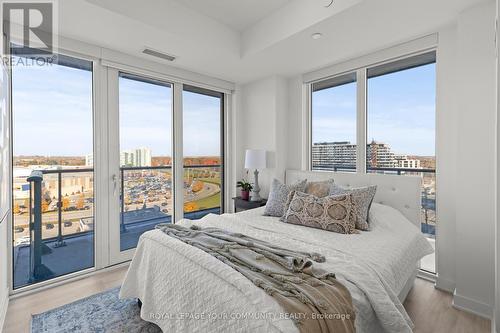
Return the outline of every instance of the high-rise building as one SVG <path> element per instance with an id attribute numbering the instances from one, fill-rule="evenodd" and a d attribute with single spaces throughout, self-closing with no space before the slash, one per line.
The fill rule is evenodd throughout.
<path id="1" fill-rule="evenodd" d="M 395 159 L 398 168 L 418 169 L 420 169 L 421 165 L 420 160 L 416 159 L 411 159 L 406 155 L 395 155 Z"/>
<path id="2" fill-rule="evenodd" d="M 138 148 L 133 151 L 134 153 L 134 166 L 151 166 L 151 150 L 147 148 Z"/>
<path id="3" fill-rule="evenodd" d="M 356 165 L 356 155 L 357 145 L 349 142 L 324 142 L 320 143 L 314 143 L 312 149 L 312 166 L 316 169 L 355 169 Z M 410 159 L 405 155 L 396 155 L 388 144 L 373 141 L 367 145 L 367 166 L 370 168 L 399 168 L 420 169 L 420 161 L 416 159 Z"/>
<path id="4" fill-rule="evenodd" d="M 341 167 L 346 168 L 355 169 L 356 165 L 356 145 L 349 142 L 325 142 L 321 143 L 315 143 L 312 148 L 312 163 L 314 167 L 327 169 Z"/>
<path id="5" fill-rule="evenodd" d="M 120 154 L 120 166 L 137 167 L 152 166 L 152 159 L 151 150 L 148 148 L 138 148 L 130 150 L 122 151 Z M 86 166 L 93 166 L 93 154 L 89 154 L 85 156 Z"/>
<path id="6" fill-rule="evenodd" d="M 367 166 L 370 167 L 389 168 L 393 168 L 397 166 L 397 162 L 395 160 L 395 154 L 391 150 L 390 146 L 388 144 L 376 142 L 377 141 L 372 140 L 372 142 L 367 145 Z"/>
<path id="7" fill-rule="evenodd" d="M 88 166 L 93 166 L 93 154 L 89 154 L 85 156 L 85 165 Z"/>

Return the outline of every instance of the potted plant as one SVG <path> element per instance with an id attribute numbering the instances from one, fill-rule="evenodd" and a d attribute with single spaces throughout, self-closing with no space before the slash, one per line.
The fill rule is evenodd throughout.
<path id="1" fill-rule="evenodd" d="M 240 188 L 241 188 L 241 198 L 244 200 L 249 200 L 249 196 L 250 192 L 253 188 L 252 184 L 243 179 L 242 180 L 237 182 L 237 187 Z"/>

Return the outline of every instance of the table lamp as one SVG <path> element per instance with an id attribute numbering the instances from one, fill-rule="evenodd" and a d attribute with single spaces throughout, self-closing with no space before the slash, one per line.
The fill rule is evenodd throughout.
<path id="1" fill-rule="evenodd" d="M 259 169 L 266 169 L 266 151 L 258 149 L 247 149 L 245 157 L 245 169 L 254 169 L 254 177 L 255 177 L 253 189 L 251 193 L 251 197 L 250 201 L 261 201 L 262 199 L 259 194 L 260 188 L 258 183 L 258 179 Z"/>

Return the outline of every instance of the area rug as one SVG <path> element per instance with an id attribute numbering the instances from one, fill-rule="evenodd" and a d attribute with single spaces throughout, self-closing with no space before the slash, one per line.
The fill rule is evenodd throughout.
<path id="1" fill-rule="evenodd" d="M 31 332 L 35 333 L 48 332 L 53 333 L 72 332 L 113 333 L 124 332 L 157 333 L 161 332 L 160 328 L 154 324 L 145 321 L 140 318 L 140 311 L 135 299 L 130 299 L 120 300 L 118 296 L 119 288 L 115 288 L 105 292 L 91 296 L 86 298 L 63 306 L 40 314 L 33 315 L 31 323 Z"/>

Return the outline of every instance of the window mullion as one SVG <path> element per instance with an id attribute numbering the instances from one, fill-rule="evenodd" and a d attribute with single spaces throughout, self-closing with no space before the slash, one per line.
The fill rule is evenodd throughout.
<path id="1" fill-rule="evenodd" d="M 184 187 L 183 144 L 183 109 L 182 105 L 183 89 L 183 83 L 174 83 L 173 88 L 173 146 L 172 153 L 173 151 L 173 180 L 174 202 L 174 208 L 173 217 L 174 222 L 178 222 L 183 218 L 184 212 L 184 193 L 183 191 Z"/>
<path id="2" fill-rule="evenodd" d="M 357 70 L 357 131 L 356 135 L 357 141 L 357 157 L 356 159 L 357 173 L 366 173 L 366 147 L 367 111 L 366 104 L 367 90 L 366 88 L 367 84 L 367 80 L 366 67 L 361 69 Z"/>

